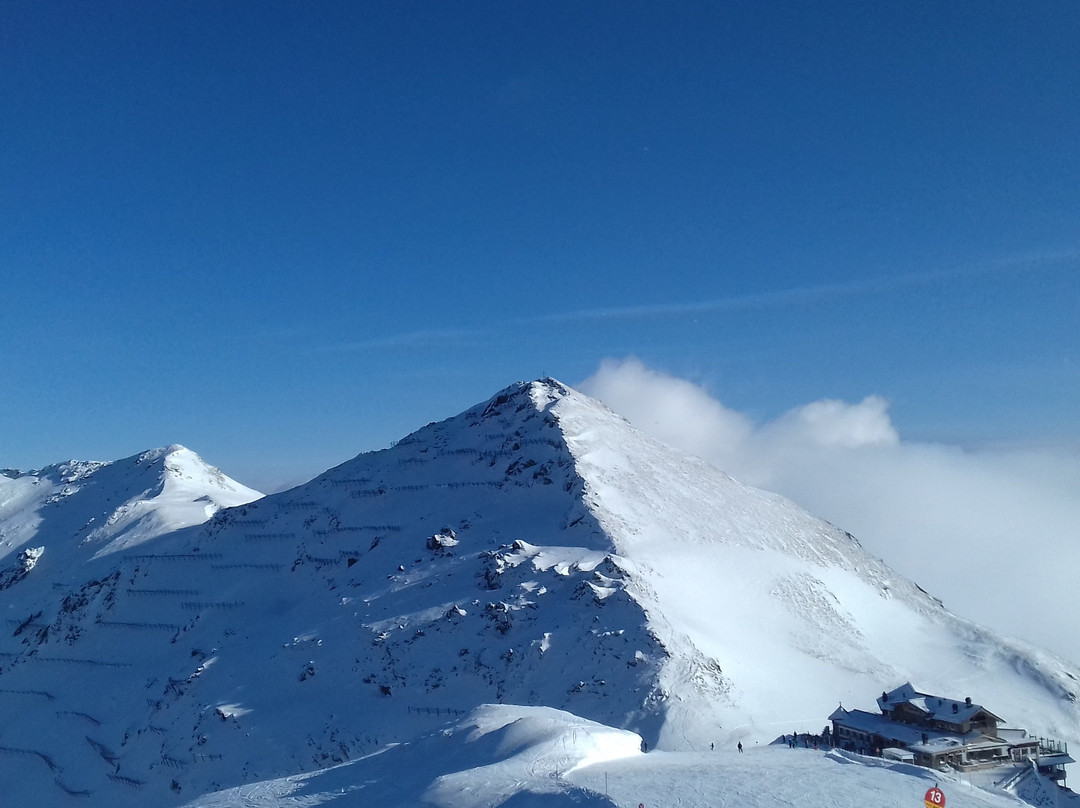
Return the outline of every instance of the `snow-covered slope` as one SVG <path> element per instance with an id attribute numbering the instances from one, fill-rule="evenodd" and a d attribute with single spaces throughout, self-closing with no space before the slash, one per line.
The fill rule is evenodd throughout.
<path id="1" fill-rule="evenodd" d="M 811 723 L 827 699 L 865 705 L 876 683 L 915 681 L 929 691 L 967 696 L 975 688 L 982 703 L 991 704 L 1009 720 L 1075 739 L 1080 729 L 1076 699 L 1078 670 L 1070 663 L 993 634 L 944 610 L 940 602 L 866 553 L 853 537 L 778 496 L 740 484 L 696 458 L 678 453 L 629 428 L 597 402 L 568 393 L 553 408 L 586 486 L 586 500 L 620 557 L 630 561 L 636 571 L 629 590 L 650 614 L 650 625 L 670 653 L 661 678 L 664 691 L 679 695 L 666 715 L 711 713 L 735 735 L 782 734 L 792 718 Z M 660 744 L 676 747 L 684 742 L 699 748 L 706 738 L 687 734 L 694 721 L 671 720 Z"/>
<path id="2" fill-rule="evenodd" d="M 1014 724 L 1065 740 L 1080 739 L 1080 716 L 1073 696 L 1080 672 L 1067 663 L 983 631 L 865 554 L 854 538 L 773 495 L 742 486 L 713 468 L 646 438 L 600 405 L 552 380 L 516 385 L 458 416 L 422 428 L 387 450 L 361 455 L 295 489 L 218 512 L 208 522 L 132 541 L 132 528 L 90 539 L 96 527 L 49 519 L 45 508 L 19 507 L 34 543 L 66 546 L 17 578 L 0 596 L 11 634 L 0 642 L 0 769 L 18 805 L 44 793 L 93 805 L 180 804 L 229 788 L 285 789 L 286 778 L 357 760 L 393 745 L 460 751 L 468 732 L 428 735 L 448 722 L 496 722 L 479 704 L 530 705 L 565 712 L 573 722 L 596 722 L 614 737 L 639 737 L 651 748 L 683 753 L 766 741 L 792 730 L 819 732 L 836 704 L 870 708 L 877 693 L 908 680 L 946 695 L 971 696 Z M 452 762 L 418 774 L 426 800 L 456 771 Z M 567 735 L 530 713 L 536 747 Z M 462 762 L 507 760 L 507 740 L 481 755 L 462 752 Z M 380 753 L 388 781 L 409 752 Z M 518 792 L 506 804 L 531 804 Z"/>
<path id="3" fill-rule="evenodd" d="M 226 789 L 193 799 L 185 808 L 294 808 L 299 805 L 326 805 L 335 808 L 414 808 L 425 804 L 437 808 L 488 808 L 498 805 L 520 808 L 644 806 L 684 808 L 735 806 L 770 808 L 780 805 L 903 808 L 920 804 L 931 786 L 943 791 L 949 808 L 1015 808 L 1024 783 L 1041 792 L 1026 797 L 1030 805 L 1075 806 L 1074 796 L 1036 775 L 1023 777 L 1021 787 L 996 786 L 993 777 L 953 775 L 838 751 L 790 750 L 784 745 L 746 747 L 745 753 L 721 747 L 701 752 L 640 752 L 637 736 L 549 708 L 488 705 L 445 727 L 356 760 L 315 771 Z"/>
<path id="4" fill-rule="evenodd" d="M 129 547 L 176 529 L 205 522 L 220 509 L 250 502 L 263 495 L 238 483 L 207 464 L 191 450 L 175 444 L 111 463 L 72 461 L 29 472 L 0 471 L 0 560 L 20 546 L 40 542 L 66 551 L 76 544 L 95 554 L 106 554 Z"/>

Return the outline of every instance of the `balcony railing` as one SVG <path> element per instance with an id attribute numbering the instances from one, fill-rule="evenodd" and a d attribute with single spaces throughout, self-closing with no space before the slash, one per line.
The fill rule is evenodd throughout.
<path id="1" fill-rule="evenodd" d="M 1040 755 L 1061 754 L 1068 754 L 1067 742 L 1039 737 L 1038 740 L 1038 750 Z"/>

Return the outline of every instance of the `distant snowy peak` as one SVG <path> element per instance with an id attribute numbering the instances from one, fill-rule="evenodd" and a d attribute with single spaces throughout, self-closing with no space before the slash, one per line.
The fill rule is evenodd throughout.
<path id="1" fill-rule="evenodd" d="M 96 554 L 102 555 L 128 548 L 165 533 L 187 527 L 203 524 L 221 509 L 244 504 L 260 498 L 262 494 L 227 477 L 220 470 L 205 463 L 197 454 L 179 444 L 153 450 L 118 463 L 121 467 L 130 464 L 142 469 L 132 473 L 132 477 L 155 484 L 120 504 L 103 523 L 89 531 L 83 541 L 92 545 L 101 545 Z M 127 490 L 137 490 L 137 484 Z"/>
<path id="2" fill-rule="evenodd" d="M 208 464 L 194 452 L 178 443 L 167 446 L 154 449 L 114 462 L 97 462 L 71 461 L 48 468 L 39 473 L 42 477 L 64 483 L 70 493 L 76 490 L 73 485 L 94 486 L 111 499 L 132 497 L 138 492 L 148 499 L 164 494 L 184 492 L 207 498 L 222 507 L 244 504 L 262 496 L 261 492 L 246 487 L 222 473 L 219 469 Z"/>
<path id="3" fill-rule="evenodd" d="M 183 527 L 202 524 L 222 508 L 245 504 L 261 497 L 261 493 L 236 482 L 183 446 L 171 445 L 112 462 L 82 461 L 73 460 L 29 472 L 9 473 L 0 478 L 0 557 L 34 541 L 39 532 L 54 541 L 62 536 L 78 545 L 90 545 L 97 554 L 109 553 Z"/>
<path id="4" fill-rule="evenodd" d="M 200 492 L 222 507 L 229 507 L 250 502 L 263 496 L 260 492 L 243 485 L 222 473 L 219 469 L 208 464 L 194 452 L 178 443 L 168 447 L 147 452 L 139 456 L 135 461 L 136 465 L 144 464 L 153 470 L 160 466 L 160 478 L 163 492 L 180 487 Z"/>

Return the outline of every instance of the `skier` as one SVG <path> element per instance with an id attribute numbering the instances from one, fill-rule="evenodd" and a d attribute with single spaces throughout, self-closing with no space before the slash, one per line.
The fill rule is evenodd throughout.
<path id="1" fill-rule="evenodd" d="M 743 746 L 741 742 L 741 740 L 737 745 L 738 751 L 739 753 L 743 753 Z"/>

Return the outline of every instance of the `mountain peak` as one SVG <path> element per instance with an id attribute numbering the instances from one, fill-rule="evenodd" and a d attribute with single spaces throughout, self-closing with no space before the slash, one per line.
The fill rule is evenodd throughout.
<path id="1" fill-rule="evenodd" d="M 47 535 L 51 544 L 89 547 L 98 553 L 109 553 L 184 527 L 201 524 L 222 508 L 246 503 L 263 496 L 259 492 L 237 483 L 181 444 L 171 444 L 112 462 L 70 460 L 38 471 L 0 477 L 0 534 L 5 540 L 0 547 L 0 556 Z"/>
<path id="2" fill-rule="evenodd" d="M 1080 740 L 1080 713 L 1071 692 L 1080 670 L 961 620 L 860 547 L 851 536 L 777 496 L 742 485 L 704 462 L 650 439 L 599 403 L 551 378 L 513 384 L 458 415 L 420 428 L 388 449 L 360 455 L 296 488 L 206 516 L 222 489 L 198 457 L 179 446 L 156 450 L 94 470 L 39 512 L 36 545 L 50 545 L 31 572 L 11 575 L 9 613 L 24 622 L 0 646 L 5 695 L 6 747 L 49 757 L 46 786 L 93 795 L 95 805 L 171 803 L 217 788 L 353 760 L 411 740 L 484 704 L 535 705 L 637 733 L 652 749 L 705 749 L 712 743 L 765 742 L 790 729 L 818 731 L 836 704 L 870 701 L 892 682 L 919 681 L 935 692 L 954 692 L 958 682 L 979 682 L 978 700 L 1025 727 L 1056 738 Z M 0 773 L 29 793 L 16 773 L 22 759 L 0 755 Z M 75 720 L 93 723 L 88 745 L 68 742 Z M 49 693 L 49 710 L 34 709 L 26 693 Z M 74 664 L 95 686 L 70 686 Z M 165 516 L 198 511 L 186 526 Z"/>
<path id="3" fill-rule="evenodd" d="M 147 450 L 129 459 L 134 461 L 135 465 L 150 464 L 160 461 L 165 461 L 173 457 L 192 458 L 199 463 L 204 462 L 196 454 L 186 447 L 177 443 L 169 445 Z"/>
<path id="4" fill-rule="evenodd" d="M 545 410 L 554 402 L 574 392 L 571 388 L 552 378 L 547 377 L 529 382 L 517 382 L 501 390 L 485 402 L 466 412 L 474 414 L 479 410 L 479 417 L 484 418 L 500 414 L 508 408 L 518 412 L 531 405 L 538 410 Z"/>

